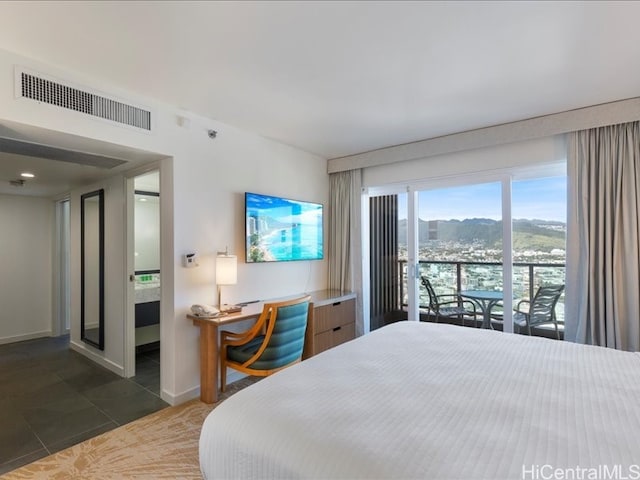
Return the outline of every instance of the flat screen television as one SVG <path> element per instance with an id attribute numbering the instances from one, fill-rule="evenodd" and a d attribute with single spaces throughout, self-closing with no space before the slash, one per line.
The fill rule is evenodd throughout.
<path id="1" fill-rule="evenodd" d="M 308 260 L 318 260 L 323 258 L 323 204 L 288 199 L 280 197 L 245 192 L 246 262 L 251 263 Z"/>

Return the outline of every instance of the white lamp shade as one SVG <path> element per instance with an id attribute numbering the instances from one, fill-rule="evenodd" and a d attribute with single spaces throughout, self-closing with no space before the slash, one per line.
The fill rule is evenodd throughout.
<path id="1" fill-rule="evenodd" d="M 234 255 L 218 255 L 216 261 L 216 283 L 219 285 L 235 285 L 237 282 L 237 257 Z"/>

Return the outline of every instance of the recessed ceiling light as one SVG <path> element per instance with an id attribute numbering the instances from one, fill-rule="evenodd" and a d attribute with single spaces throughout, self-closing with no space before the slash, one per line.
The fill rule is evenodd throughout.
<path id="1" fill-rule="evenodd" d="M 28 178 L 33 178 L 36 176 L 32 173 L 26 172 L 20 173 L 21 177 Z"/>

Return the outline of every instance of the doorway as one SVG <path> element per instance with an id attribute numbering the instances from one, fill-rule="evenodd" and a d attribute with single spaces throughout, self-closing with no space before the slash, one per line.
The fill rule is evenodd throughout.
<path id="1" fill-rule="evenodd" d="M 500 290 L 504 315 L 505 331 L 511 331 L 512 277 L 511 246 L 511 178 L 507 175 L 496 175 L 491 177 L 458 177 L 408 185 L 404 188 L 397 186 L 373 188 L 369 190 L 370 206 L 371 275 L 370 282 L 372 293 L 376 284 L 382 285 L 381 293 L 395 292 L 392 301 L 384 310 L 383 324 L 403 319 L 427 321 L 434 320 L 423 283 L 427 278 L 439 296 L 456 296 L 458 292 L 472 288 L 476 280 L 483 280 L 482 288 Z M 390 238 L 395 238 L 395 244 L 386 255 L 382 249 L 373 247 L 373 238 L 380 235 L 374 228 L 382 211 L 383 218 L 389 216 L 389 208 L 377 208 L 380 203 L 392 206 L 393 220 L 385 223 L 383 243 L 388 243 Z M 386 258 L 391 268 L 378 268 Z M 387 286 L 381 281 L 379 272 L 383 272 Z M 372 295 L 372 319 L 375 314 Z M 372 329 L 381 326 L 372 324 Z"/>
<path id="2" fill-rule="evenodd" d="M 461 325 L 489 328 L 510 332 L 514 330 L 512 320 L 513 307 L 522 300 L 526 303 L 542 285 L 564 285 L 564 272 L 566 217 L 566 177 L 554 164 L 545 168 L 511 171 L 483 177 L 460 176 L 401 186 L 369 188 L 370 297 L 371 329 L 402 319 L 426 321 L 444 321 Z M 562 337 L 564 300 L 561 296 L 556 308 L 554 324 L 541 326 L 531 331 L 530 335 L 551 336 L 556 323 Z M 451 301 L 445 305 L 461 307 L 467 312 L 442 318 L 430 297 Z M 469 303 L 476 308 L 466 308 Z"/>
<path id="3" fill-rule="evenodd" d="M 128 343 L 129 357 L 135 360 L 130 364 L 134 367 L 126 376 L 133 376 L 133 380 L 156 395 L 160 395 L 160 304 L 162 279 L 160 265 L 160 175 L 157 169 L 128 179 L 128 196 L 130 207 L 128 211 L 129 238 L 128 243 L 129 279 L 130 303 L 128 311 L 132 312 L 131 331 L 132 341 Z"/>
<path id="4" fill-rule="evenodd" d="M 56 202 L 55 207 L 55 252 L 56 268 L 54 269 L 55 275 L 55 301 L 52 330 L 53 336 L 69 335 L 70 331 L 71 292 L 70 279 L 70 203 L 68 198 Z"/>

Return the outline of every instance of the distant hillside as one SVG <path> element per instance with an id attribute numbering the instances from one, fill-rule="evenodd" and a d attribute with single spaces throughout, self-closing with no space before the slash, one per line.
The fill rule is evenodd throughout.
<path id="1" fill-rule="evenodd" d="M 437 223 L 419 220 L 419 245 L 425 244 L 430 240 L 435 240 L 446 242 L 480 243 L 486 248 L 497 248 L 500 244 L 502 236 L 502 222 L 490 219 L 479 218 L 461 220 L 438 220 Z M 540 251 L 549 251 L 556 248 L 565 249 L 565 240 L 564 223 L 539 220 L 517 219 L 514 222 L 514 233 L 513 243 L 516 250 L 530 249 Z M 407 220 L 400 220 L 398 235 L 400 244 L 406 245 L 407 233 Z"/>

